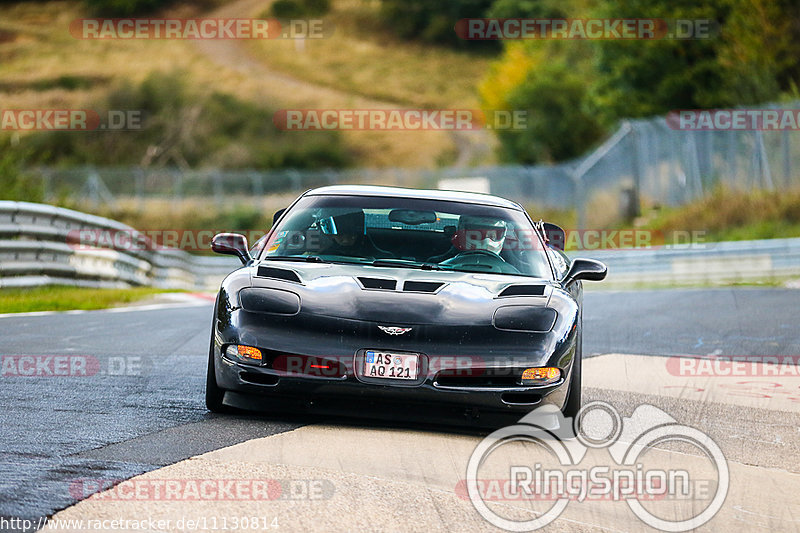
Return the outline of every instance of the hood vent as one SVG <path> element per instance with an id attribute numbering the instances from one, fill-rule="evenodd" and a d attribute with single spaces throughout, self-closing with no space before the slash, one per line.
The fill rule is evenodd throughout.
<path id="1" fill-rule="evenodd" d="M 258 266 L 256 277 L 260 277 L 278 279 L 298 283 L 302 282 L 301 281 L 297 274 L 292 270 L 285 269 L 268 266 Z"/>
<path id="2" fill-rule="evenodd" d="M 396 289 L 396 280 L 390 279 L 374 278 L 362 277 L 358 277 L 357 279 L 365 289 L 376 290 L 392 290 L 392 291 Z"/>
<path id="3" fill-rule="evenodd" d="M 439 282 L 411 281 L 406 281 L 403 287 L 403 291 L 408 292 L 413 292 L 434 293 L 442 287 L 445 283 Z"/>
<path id="4" fill-rule="evenodd" d="M 545 291 L 545 285 L 510 285 L 503 290 L 498 296 L 501 297 L 526 296 L 543 296 Z"/>

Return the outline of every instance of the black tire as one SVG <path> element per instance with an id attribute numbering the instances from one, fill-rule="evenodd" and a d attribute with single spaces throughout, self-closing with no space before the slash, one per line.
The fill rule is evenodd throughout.
<path id="1" fill-rule="evenodd" d="M 582 397 L 582 379 L 581 375 L 582 365 L 582 330 L 579 330 L 576 351 L 572 366 L 572 372 L 567 397 L 562 412 L 565 417 L 574 419 L 580 410 Z"/>
<path id="2" fill-rule="evenodd" d="M 231 412 L 231 408 L 223 404 L 224 390 L 217 386 L 214 363 L 214 355 L 213 336 L 209 353 L 205 395 L 205 399 L 206 407 L 211 411 L 217 413 L 227 413 Z"/>
<path id="3" fill-rule="evenodd" d="M 214 313 L 212 321 L 212 326 L 207 369 L 207 373 L 205 393 L 205 401 L 207 409 L 215 413 L 230 413 L 235 410 L 223 404 L 223 400 L 225 391 L 218 386 L 216 379 L 216 375 L 214 361 L 214 337 L 216 326 L 218 302 L 214 305 Z"/>

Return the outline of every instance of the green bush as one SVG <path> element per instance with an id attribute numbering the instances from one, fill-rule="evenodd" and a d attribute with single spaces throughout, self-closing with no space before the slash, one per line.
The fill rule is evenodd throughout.
<path id="1" fill-rule="evenodd" d="M 156 0 L 85 0 L 88 8 L 92 13 L 100 16 L 119 17 L 126 17 L 148 13 L 152 12 L 158 8 L 169 5 L 172 1 Z"/>
<path id="2" fill-rule="evenodd" d="M 327 14 L 330 10 L 330 0 L 276 0 L 272 5 L 270 9 L 271 15 L 275 17 L 285 19 L 309 17 L 318 17 Z"/>
<path id="3" fill-rule="evenodd" d="M 454 31 L 454 27 L 457 21 L 464 18 L 484 17 L 492 4 L 492 0 L 442 0 L 438 1 L 422 0 L 382 0 L 380 8 L 380 16 L 385 26 L 391 31 L 400 37 L 407 39 L 414 39 L 430 43 L 467 46 L 466 42 L 459 39 Z M 470 43 L 479 47 L 479 42 Z"/>
<path id="4" fill-rule="evenodd" d="M 583 109 L 586 90 L 586 81 L 573 72 L 571 65 L 555 63 L 535 72 L 530 72 L 527 79 L 508 94 L 508 107 L 514 110 L 523 110 L 527 112 L 527 128 L 521 131 L 507 130 L 496 130 L 501 142 L 500 156 L 503 161 L 530 164 L 559 161 L 579 156 L 597 142 L 603 133 L 603 129 L 592 115 Z"/>
<path id="5" fill-rule="evenodd" d="M 568 3 L 561 0 L 496 0 L 488 11 L 485 17 L 498 18 L 565 18 L 575 15 L 569 7 Z"/>
<path id="6" fill-rule="evenodd" d="M 792 92 L 800 78 L 800 5 L 794 0 L 712 0 L 705 2 L 683 0 L 654 4 L 648 0 L 604 0 L 596 10 L 597 16 L 606 17 L 623 12 L 628 17 L 652 17 L 665 19 L 704 20 L 716 21 L 719 27 L 707 38 L 689 39 L 663 39 L 632 41 L 600 41 L 595 43 L 594 66 L 597 77 L 589 96 L 590 104 L 609 126 L 621 118 L 651 116 L 677 109 L 732 107 L 759 104 L 780 99 L 782 93 Z"/>
<path id="7" fill-rule="evenodd" d="M 662 39 L 629 41 L 615 40 L 594 42 L 595 67 L 597 76 L 590 92 L 591 105 L 607 126 L 612 127 L 617 120 L 630 117 L 645 117 L 665 113 L 674 109 L 684 109 L 734 106 L 738 101 L 729 97 L 727 86 L 739 84 L 741 80 L 728 79 L 727 68 L 720 59 L 720 50 L 724 43 L 720 36 L 706 39 Z M 729 15 L 731 2 L 719 0 L 701 3 L 690 0 L 676 0 L 667 4 L 654 5 L 646 0 L 606 0 L 598 9 L 597 16 L 603 17 L 623 12 L 630 17 L 653 17 L 666 19 L 700 19 L 725 20 Z"/>
<path id="8" fill-rule="evenodd" d="M 127 17 L 150 14 L 175 4 L 177 0 L 85 0 L 87 7 L 91 13 L 98 16 L 111 17 Z M 204 9 L 210 9 L 217 4 L 217 0 L 189 0 L 189 3 Z"/>

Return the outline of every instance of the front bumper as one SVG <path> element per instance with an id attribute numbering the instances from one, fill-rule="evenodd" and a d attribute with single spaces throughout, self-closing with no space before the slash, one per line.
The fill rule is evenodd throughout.
<path id="1" fill-rule="evenodd" d="M 513 423 L 535 408 L 548 404 L 561 408 L 564 404 L 570 379 L 575 345 L 561 360 L 566 363 L 559 381 L 545 386 L 524 386 L 512 384 L 489 384 L 478 382 L 467 385 L 445 383 L 440 369 L 448 363 L 441 363 L 436 356 L 427 355 L 429 364 L 419 383 L 412 386 L 403 383 L 381 384 L 361 381 L 355 372 L 357 356 L 338 358 L 342 371 L 340 376 L 320 377 L 240 363 L 222 355 L 221 349 L 224 345 L 215 343 L 214 358 L 218 386 L 225 390 L 224 404 L 234 407 L 270 412 L 316 414 L 377 418 L 388 420 L 492 428 Z M 520 365 L 506 368 L 494 366 L 489 370 L 497 374 L 511 375 L 520 372 Z M 453 361 L 453 357 L 447 355 L 447 362 Z"/>

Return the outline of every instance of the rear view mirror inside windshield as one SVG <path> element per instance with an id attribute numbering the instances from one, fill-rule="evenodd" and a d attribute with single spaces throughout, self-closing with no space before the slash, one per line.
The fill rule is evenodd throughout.
<path id="1" fill-rule="evenodd" d="M 391 222 L 397 222 L 409 225 L 416 225 L 434 223 L 437 221 L 437 214 L 433 211 L 427 211 L 404 209 L 394 209 L 389 213 L 388 217 Z"/>

